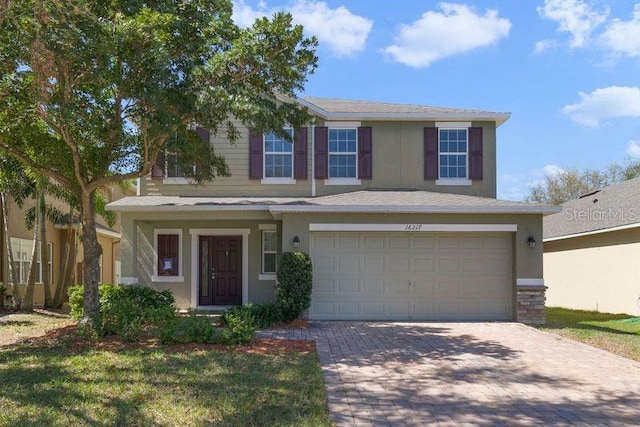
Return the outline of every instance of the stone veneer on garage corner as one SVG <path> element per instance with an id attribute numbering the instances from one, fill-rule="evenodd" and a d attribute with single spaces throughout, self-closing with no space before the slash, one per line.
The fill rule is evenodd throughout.
<path id="1" fill-rule="evenodd" d="M 547 287 L 545 286 L 517 286 L 517 302 L 516 321 L 521 323 L 533 325 L 541 325 L 546 322 L 545 305 L 545 294 Z"/>

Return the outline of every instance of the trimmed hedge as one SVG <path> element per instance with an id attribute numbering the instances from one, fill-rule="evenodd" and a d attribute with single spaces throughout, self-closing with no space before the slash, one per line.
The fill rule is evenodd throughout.
<path id="1" fill-rule="evenodd" d="M 281 309 L 284 321 L 289 322 L 297 319 L 310 307 L 312 287 L 312 263 L 309 255 L 303 252 L 284 252 L 281 257 L 278 269 L 276 289 L 276 303 Z"/>

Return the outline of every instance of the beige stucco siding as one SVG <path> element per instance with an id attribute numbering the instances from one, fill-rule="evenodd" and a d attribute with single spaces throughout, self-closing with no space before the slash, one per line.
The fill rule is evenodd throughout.
<path id="1" fill-rule="evenodd" d="M 259 228 L 260 224 L 276 224 L 278 231 L 282 226 L 267 213 L 235 213 L 223 214 L 191 214 L 187 213 L 123 214 L 122 273 L 124 279 L 134 277 L 138 284 L 149 285 L 160 290 L 167 289 L 171 290 L 180 308 L 193 307 L 192 292 L 192 283 L 198 279 L 192 275 L 192 266 L 195 261 L 192 255 L 192 241 L 198 236 L 192 236 L 191 229 L 248 229 L 248 302 L 256 303 L 273 301 L 275 280 L 259 280 L 262 267 L 262 234 Z M 172 282 L 152 281 L 154 266 L 154 229 L 178 229 L 182 231 L 182 276 L 184 280 L 180 282 Z"/>
<path id="2" fill-rule="evenodd" d="M 325 180 L 317 180 L 317 195 L 321 196 L 373 188 L 413 188 L 422 190 L 488 197 L 496 198 L 496 133 L 495 124 L 491 122 L 473 122 L 472 126 L 483 127 L 483 181 L 474 181 L 468 186 L 438 186 L 434 180 L 424 180 L 424 128 L 436 126 L 434 122 L 363 122 L 362 126 L 372 126 L 373 164 L 372 180 L 361 180 L 361 185 L 355 186 L 345 186 L 325 185 Z"/>
<path id="3" fill-rule="evenodd" d="M 638 300 L 640 296 L 640 236 L 640 229 L 632 229 L 549 242 L 545 243 L 544 264 L 544 272 L 547 289 L 547 305 L 615 313 L 624 313 L 640 315 Z"/>
<path id="4" fill-rule="evenodd" d="M 542 215 L 534 215 L 443 214 L 368 214 L 358 213 L 354 214 L 283 214 L 282 218 L 283 228 L 283 245 L 292 241 L 293 237 L 298 235 L 301 241 L 300 250 L 309 252 L 309 223 L 337 223 L 394 224 L 517 224 L 517 231 L 514 237 L 514 270 L 515 278 L 543 278 L 542 258 L 541 245 L 537 245 L 534 249 L 530 249 L 526 241 L 529 236 L 534 236 L 538 241 L 542 241 Z"/>
<path id="5" fill-rule="evenodd" d="M 473 181 L 471 185 L 451 186 L 436 185 L 434 180 L 424 180 L 424 127 L 435 127 L 435 122 L 379 122 L 362 122 L 361 126 L 372 126 L 373 164 L 372 180 L 361 180 L 361 185 L 325 185 L 325 180 L 316 180 L 316 195 L 320 196 L 374 188 L 414 188 L 423 190 L 489 197 L 496 197 L 496 130 L 494 122 L 473 122 L 472 126 L 483 128 L 483 180 Z M 212 135 L 211 139 L 217 153 L 225 157 L 231 173 L 231 177 L 220 177 L 200 185 L 166 183 L 161 179 L 153 179 L 149 176 L 140 179 L 140 195 L 193 196 L 257 196 L 308 197 L 312 195 L 313 170 L 312 165 L 312 128 L 308 126 L 308 180 L 296 180 L 296 184 L 262 184 L 261 180 L 249 179 L 249 160 L 248 129 L 236 121 L 241 137 L 232 145 L 221 135 Z"/>

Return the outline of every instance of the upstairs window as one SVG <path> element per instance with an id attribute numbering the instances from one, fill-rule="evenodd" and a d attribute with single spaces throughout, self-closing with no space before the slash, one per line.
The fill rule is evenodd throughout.
<path id="1" fill-rule="evenodd" d="M 439 177 L 442 179 L 466 179 L 468 175 L 468 134 L 467 129 L 439 129 Z"/>
<path id="2" fill-rule="evenodd" d="M 178 161 L 178 154 L 174 153 L 167 152 L 165 155 L 165 168 L 166 166 L 165 175 L 168 178 L 186 178 L 193 175 L 195 172 L 195 166 L 196 165 L 192 166 L 193 170 L 190 174 L 182 167 L 180 165 Z"/>
<path id="3" fill-rule="evenodd" d="M 275 133 L 271 132 L 264 135 L 264 178 L 293 178 L 293 144 L 285 139 L 278 136 Z M 286 131 L 292 139 L 293 137 L 293 129 L 287 129 Z"/>
<path id="4" fill-rule="evenodd" d="M 357 178 L 357 159 L 358 155 L 357 142 L 357 129 L 329 129 L 328 133 L 329 159 L 329 178 Z"/>

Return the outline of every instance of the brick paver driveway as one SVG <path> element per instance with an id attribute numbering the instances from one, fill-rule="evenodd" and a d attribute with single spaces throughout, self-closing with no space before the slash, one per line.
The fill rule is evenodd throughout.
<path id="1" fill-rule="evenodd" d="M 425 425 L 432 424 L 455 425 L 640 425 L 640 364 L 606 352 L 516 323 L 398 323 L 376 322 L 313 322 L 309 330 L 262 331 L 261 336 L 315 340 L 326 384 L 331 418 L 339 425 Z"/>

